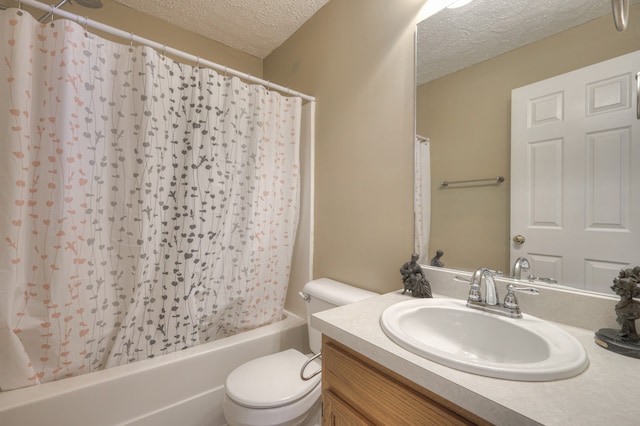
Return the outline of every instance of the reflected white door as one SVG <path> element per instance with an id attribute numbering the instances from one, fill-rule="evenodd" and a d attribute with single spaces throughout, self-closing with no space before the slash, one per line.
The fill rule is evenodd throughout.
<path id="1" fill-rule="evenodd" d="M 610 286 L 620 269 L 640 264 L 640 123 L 638 107 L 638 84 L 636 76 L 640 69 L 640 50 L 620 57 L 517 89 L 512 91 L 511 194 L 511 235 L 523 235 L 525 241 L 521 244 L 511 243 L 511 265 L 519 255 L 529 258 L 532 269 L 526 273 L 537 277 L 554 278 L 563 284 L 588 290 L 611 293 Z"/>

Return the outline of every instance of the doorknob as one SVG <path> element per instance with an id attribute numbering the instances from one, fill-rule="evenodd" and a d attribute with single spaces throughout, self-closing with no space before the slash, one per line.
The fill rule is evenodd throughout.
<path id="1" fill-rule="evenodd" d="M 515 235 L 512 240 L 516 245 L 520 245 L 524 244 L 526 240 L 524 236 L 519 234 L 517 235 Z"/>

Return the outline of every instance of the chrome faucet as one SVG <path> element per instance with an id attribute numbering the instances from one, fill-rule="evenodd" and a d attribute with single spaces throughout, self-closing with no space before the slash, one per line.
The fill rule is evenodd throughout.
<path id="1" fill-rule="evenodd" d="M 523 271 L 529 270 L 530 266 L 529 261 L 524 257 L 518 257 L 514 263 L 511 276 L 514 279 L 520 280 L 522 275 L 522 271 L 525 270 Z"/>
<path id="2" fill-rule="evenodd" d="M 492 306 L 499 304 L 497 291 L 494 278 L 492 272 L 486 268 L 478 268 L 474 274 L 470 282 L 471 286 L 468 300 L 475 302 L 482 302 L 482 299 L 480 295 L 481 289 L 482 278 L 484 278 L 485 284 L 485 295 L 484 304 Z"/>
<path id="3" fill-rule="evenodd" d="M 470 288 L 467 303 L 468 307 L 513 318 L 522 318 L 522 314 L 516 297 L 514 292 L 524 292 L 534 295 L 540 294 L 538 290 L 532 287 L 518 288 L 511 284 L 507 285 L 507 294 L 504 299 L 504 303 L 500 303 L 497 290 L 496 285 L 492 271 L 486 268 L 479 268 L 475 272 L 470 281 L 460 277 L 453 278 L 459 281 L 466 281 L 470 283 Z M 485 286 L 485 296 L 483 301 L 481 293 L 482 282 L 484 278 Z"/>

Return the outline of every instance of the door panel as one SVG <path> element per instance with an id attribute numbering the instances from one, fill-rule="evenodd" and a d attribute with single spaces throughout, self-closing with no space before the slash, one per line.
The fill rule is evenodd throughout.
<path id="1" fill-rule="evenodd" d="M 637 99 L 635 75 L 640 69 L 640 51 L 526 86 L 512 91 L 511 235 L 522 234 L 527 238 L 523 245 L 511 245 L 511 262 L 521 255 L 530 259 L 531 269 L 528 273 L 537 277 L 554 278 L 567 286 L 608 293 L 613 279 L 621 268 L 634 266 L 640 262 L 640 123 L 636 115 Z"/>

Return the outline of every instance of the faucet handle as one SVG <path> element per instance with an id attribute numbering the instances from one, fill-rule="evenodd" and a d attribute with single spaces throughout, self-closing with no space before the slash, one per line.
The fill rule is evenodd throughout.
<path id="1" fill-rule="evenodd" d="M 540 293 L 538 289 L 530 287 L 516 287 L 512 284 L 507 285 L 507 294 L 504 299 L 503 306 L 510 309 L 519 310 L 518 302 L 514 292 L 520 292 L 527 293 L 531 295 L 537 295 Z"/>
<path id="2" fill-rule="evenodd" d="M 468 297 L 468 301 L 473 302 L 482 302 L 481 293 L 480 282 L 481 281 L 473 278 L 467 278 L 460 276 L 455 276 L 452 280 L 459 282 L 464 282 L 471 285 L 470 286 Z"/>
<path id="3" fill-rule="evenodd" d="M 530 274 L 528 277 L 527 277 L 530 282 L 536 281 L 540 281 L 545 282 L 551 284 L 556 284 L 559 282 L 558 281 L 552 278 L 540 277 L 534 277 L 536 276 Z"/>
<path id="4" fill-rule="evenodd" d="M 470 288 L 468 297 L 468 301 L 481 302 L 480 281 L 476 279 L 472 278 L 467 278 L 460 276 L 455 276 L 453 279 L 454 281 L 463 282 L 470 284 Z"/>
<path id="5" fill-rule="evenodd" d="M 482 300 L 481 294 L 480 281 L 472 281 L 471 284 L 468 296 L 468 301 L 475 302 L 481 302 Z"/>

